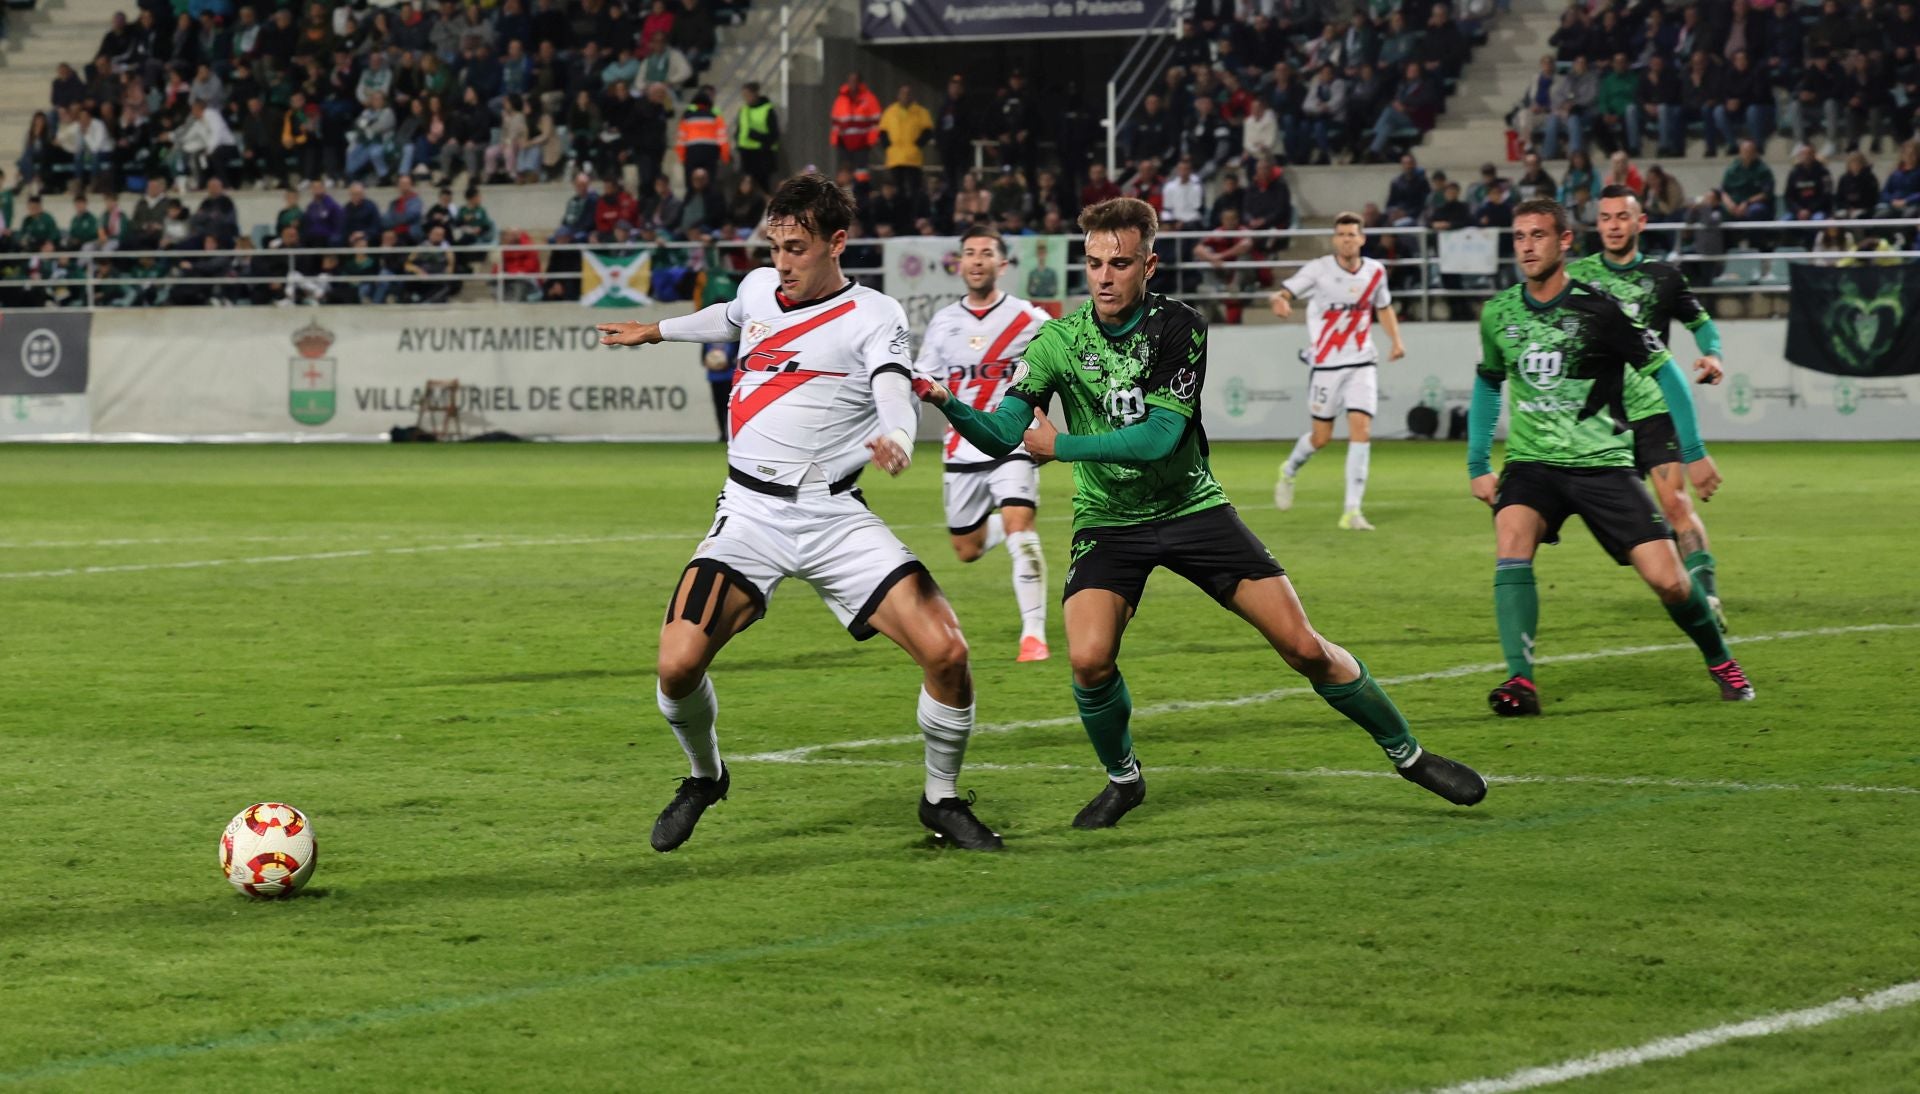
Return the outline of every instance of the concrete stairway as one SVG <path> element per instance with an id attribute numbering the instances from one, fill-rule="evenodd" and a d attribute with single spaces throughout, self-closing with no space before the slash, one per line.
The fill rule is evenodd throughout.
<path id="1" fill-rule="evenodd" d="M 0 165 L 7 169 L 10 184 L 32 112 L 50 107 L 50 88 L 57 64 L 65 60 L 81 73 L 92 59 L 115 11 L 136 15 L 138 9 L 127 0 L 41 0 L 35 11 L 9 11 L 9 35 L 0 51 Z"/>
<path id="2" fill-rule="evenodd" d="M 1561 6 L 1550 0 L 1513 0 L 1510 11 L 1499 14 L 1492 25 L 1487 43 L 1476 50 L 1442 116 L 1417 153 L 1424 166 L 1445 168 L 1450 174 L 1488 161 L 1505 162 L 1505 117 L 1526 92 L 1538 71 L 1539 57 L 1550 51 L 1547 42 L 1557 27 Z"/>

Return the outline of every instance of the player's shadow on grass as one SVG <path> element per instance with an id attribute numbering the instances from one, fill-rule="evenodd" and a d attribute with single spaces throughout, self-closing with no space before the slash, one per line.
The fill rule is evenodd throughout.
<path id="1" fill-rule="evenodd" d="M 442 677 L 413 681 L 397 685 L 404 688 L 455 687 L 554 683 L 606 679 L 652 678 L 657 669 L 649 662 L 622 668 L 581 669 L 519 672 L 456 677 Z M 824 663 L 845 662 L 873 656 L 876 649 L 891 653 L 891 647 L 855 648 L 838 650 L 809 651 L 801 663 L 790 657 L 750 658 L 727 657 L 720 665 L 728 672 L 754 672 L 797 669 L 803 667 L 810 671 Z"/>

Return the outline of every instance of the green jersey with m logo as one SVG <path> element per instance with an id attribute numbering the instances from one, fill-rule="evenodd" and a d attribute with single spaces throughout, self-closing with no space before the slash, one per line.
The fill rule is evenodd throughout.
<path id="1" fill-rule="evenodd" d="M 1015 377 L 1007 394 L 1043 411 L 1059 396 L 1070 433 L 1085 436 L 1110 433 L 1144 421 L 1152 408 L 1164 408 L 1188 420 L 1183 434 L 1169 457 L 1151 464 L 1085 460 L 1075 462 L 1074 529 L 1135 525 L 1178 517 L 1228 503 L 1228 499 L 1209 468 L 1207 442 L 1201 422 L 1200 398 L 1206 371 L 1206 320 L 1189 305 L 1149 292 L 1133 318 L 1113 332 L 1099 323 L 1091 301 L 1066 317 L 1046 322 L 1016 364 Z"/>
<path id="2" fill-rule="evenodd" d="M 1480 323 L 1482 357 L 1477 370 L 1490 385 L 1508 384 L 1510 413 L 1507 460 L 1581 468 L 1634 466 L 1633 445 L 1624 398 L 1630 375 L 1649 376 L 1672 358 L 1657 335 L 1636 323 L 1605 293 L 1574 280 L 1552 300 L 1541 304 L 1526 295 L 1524 283 L 1500 292 L 1482 308 Z"/>
<path id="3" fill-rule="evenodd" d="M 1676 319 L 1694 332 L 1712 319 L 1678 267 L 1666 263 L 1651 261 L 1639 254 L 1631 265 L 1616 266 L 1601 253 L 1580 258 L 1567 266 L 1568 277 L 1610 295 L 1632 319 L 1653 332 L 1664 343 L 1670 342 L 1671 323 Z M 1625 400 L 1628 419 L 1634 422 L 1669 411 L 1664 398 L 1652 376 L 1636 373 L 1629 377 Z"/>

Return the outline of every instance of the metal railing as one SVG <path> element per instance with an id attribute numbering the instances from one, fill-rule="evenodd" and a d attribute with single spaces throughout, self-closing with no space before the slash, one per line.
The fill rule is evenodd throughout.
<path id="1" fill-rule="evenodd" d="M 325 260 L 364 256 L 382 263 L 427 253 L 450 268 L 417 275 L 390 269 L 361 274 L 329 272 L 319 287 L 370 285 L 383 302 L 427 293 L 445 300 L 477 285 L 479 299 L 545 301 L 550 284 L 571 288 L 553 303 L 575 303 L 588 274 L 587 251 L 627 270 L 634 257 L 651 256 L 652 270 L 683 269 L 696 275 L 724 256 L 724 272 L 736 278 L 769 260 L 763 239 L 705 243 L 679 241 L 618 244 L 542 244 L 375 248 L 265 248 L 232 250 L 90 251 L 38 256 L 55 274 L 32 276 L 26 254 L 0 255 L 0 270 L 22 275 L 0 277 L 0 302 L 13 306 L 110 307 L 169 303 L 175 287 L 210 289 L 209 299 L 177 304 L 261 302 L 255 288 L 276 289 L 290 299 L 312 297 Z M 1784 295 L 1790 291 L 1787 269 L 1794 261 L 1828 264 L 1892 264 L 1920 260 L 1920 218 L 1879 220 L 1732 222 L 1712 226 L 1681 223 L 1651 223 L 1641 237 L 1643 253 L 1689 270 L 1694 293 Z M 1157 237 L 1163 275 L 1155 287 L 1191 302 L 1263 304 L 1265 295 L 1301 266 L 1326 253 L 1327 227 L 1236 231 L 1171 231 Z M 1456 310 L 1450 302 L 1480 300 L 1520 279 L 1510 257 L 1499 257 L 1494 274 L 1442 274 L 1437 233 L 1426 227 L 1370 228 L 1370 241 L 1390 241 L 1382 261 L 1406 319 L 1434 319 Z M 884 240 L 854 240 L 843 272 L 882 291 L 887 290 Z M 1216 263 L 1195 256 L 1201 242 L 1242 239 L 1255 244 L 1251 256 Z M 1080 240 L 1067 237 L 1067 298 L 1085 296 L 1078 266 Z M 1719 232 L 1751 243 L 1703 254 L 1686 237 Z M 250 272 L 202 276 L 181 269 L 210 259 L 244 264 Z M 1820 247 L 1817 237 L 1828 229 L 1853 234 L 1851 248 Z M 510 272 L 502 259 L 509 254 L 533 255 L 538 271 Z M 148 257 L 165 268 L 134 271 Z M 285 273 L 288 261 L 305 268 L 296 278 Z M 1502 229 L 1496 254 L 1508 253 Z M 570 258 L 554 269 L 556 255 Z"/>
<path id="2" fill-rule="evenodd" d="M 1173 50 L 1174 32 L 1179 20 L 1191 6 L 1186 0 L 1168 0 L 1159 16 L 1140 36 L 1116 68 L 1106 87 L 1106 114 L 1105 118 L 1106 166 L 1109 178 L 1117 177 L 1117 155 L 1122 127 L 1129 121 Z"/>

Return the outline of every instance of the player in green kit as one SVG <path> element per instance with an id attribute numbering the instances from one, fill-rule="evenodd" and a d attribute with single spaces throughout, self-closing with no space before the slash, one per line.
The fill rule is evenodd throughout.
<path id="1" fill-rule="evenodd" d="M 1474 805 L 1486 795 L 1486 782 L 1469 767 L 1424 749 L 1362 662 L 1315 632 L 1280 565 L 1238 517 L 1210 468 L 1199 408 L 1207 361 L 1207 323 L 1193 307 L 1145 290 L 1157 264 L 1151 245 L 1158 224 L 1152 207 L 1137 199 L 1117 198 L 1087 208 L 1078 220 L 1086 236 L 1086 274 L 1092 301 L 1067 317 L 1046 323 L 1017 363 L 1014 380 L 995 412 L 981 413 L 929 380 L 915 384 L 924 399 L 940 408 L 961 435 L 990 456 L 1004 455 L 1023 440 L 1036 461 L 1057 459 L 1075 464 L 1074 530 L 1063 603 L 1076 706 L 1110 782 L 1073 820 L 1077 828 L 1111 827 L 1146 797 L 1129 730 L 1131 698 L 1116 663 L 1121 640 L 1153 569 L 1164 565 L 1249 622 L 1332 707 L 1369 732 L 1403 777 L 1459 805 Z M 1044 414 L 1053 398 L 1060 398 L 1071 433 L 1059 434 Z"/>
<path id="2" fill-rule="evenodd" d="M 1670 345 L 1669 332 L 1676 317 L 1691 331 L 1701 356 L 1695 366 L 1705 383 L 1719 383 L 1723 374 L 1718 330 L 1677 266 L 1649 260 L 1639 251 L 1639 240 L 1647 218 L 1637 197 L 1629 187 L 1613 184 L 1601 190 L 1597 224 L 1604 253 L 1583 257 L 1567 265 L 1568 277 L 1611 295 L 1627 314 Z M 1629 377 L 1625 400 L 1628 421 L 1634 432 L 1635 467 L 1652 485 L 1662 511 L 1676 535 L 1679 550 L 1690 573 L 1702 585 L 1721 631 L 1728 629 L 1717 590 L 1716 569 L 1702 520 L 1687 491 L 1684 463 L 1711 461 L 1704 448 L 1682 450 L 1674 418 L 1694 415 L 1691 403 L 1669 407 L 1657 383 L 1637 372 Z"/>
<path id="3" fill-rule="evenodd" d="M 1624 404 L 1629 375 L 1640 373 L 1656 381 L 1669 407 L 1690 406 L 1685 378 L 1656 334 L 1635 323 L 1610 296 L 1570 279 L 1562 261 L 1572 239 L 1570 214 L 1557 202 L 1537 198 L 1517 205 L 1512 223 L 1516 259 L 1526 280 L 1489 300 L 1481 315 L 1482 352 L 1469 419 L 1468 469 L 1472 494 L 1493 509 L 1498 559 L 1494 583 L 1497 621 L 1511 677 L 1488 696 L 1495 713 L 1509 716 L 1541 713 L 1533 672 L 1539 603 L 1531 565 L 1540 542 L 1556 542 L 1563 522 L 1577 514 L 1616 562 L 1634 568 L 1659 596 L 1673 620 L 1700 649 L 1725 700 L 1751 700 L 1755 692 L 1728 650 L 1701 586 L 1690 577 L 1673 544 L 1673 534 L 1634 472 L 1633 442 Z M 1505 384 L 1511 393 L 1512 410 L 1505 467 L 1496 479 L 1488 460 Z M 1703 460 L 1687 468 L 1703 499 L 1717 490 L 1719 475 Z M 1690 414 L 1674 418 L 1683 450 L 1698 450 L 1699 442 Z"/>

